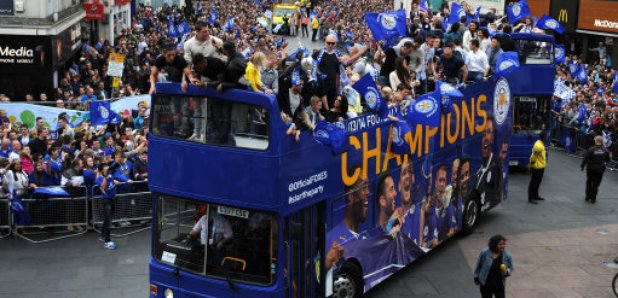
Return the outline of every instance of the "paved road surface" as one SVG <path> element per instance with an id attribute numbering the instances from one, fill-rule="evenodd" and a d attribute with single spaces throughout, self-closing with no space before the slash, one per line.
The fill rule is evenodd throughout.
<path id="1" fill-rule="evenodd" d="M 507 283 L 507 297 L 526 298 L 611 297 L 610 284 L 614 271 L 603 265 L 618 256 L 618 172 L 606 173 L 596 206 L 583 201 L 584 174 L 578 171 L 580 160 L 552 151 L 547 172 L 540 192 L 547 200 L 535 206 L 526 203 L 527 174 L 520 172 L 511 175 L 509 200 L 484 216 L 474 234 L 449 241 L 410 268 L 404 270 L 370 292 L 367 297 L 454 297 L 459 298 L 480 297 L 473 283 L 472 272 L 477 255 L 492 234 L 501 233 L 508 239 L 507 248 L 514 256 L 515 270 Z M 90 233 L 77 237 L 41 244 L 31 244 L 19 238 L 0 239 L 0 297 L 146 297 L 148 292 L 148 260 L 150 253 L 149 232 L 143 232 L 126 238 L 117 239 L 118 248 L 115 252 L 103 249 L 96 233 Z"/>

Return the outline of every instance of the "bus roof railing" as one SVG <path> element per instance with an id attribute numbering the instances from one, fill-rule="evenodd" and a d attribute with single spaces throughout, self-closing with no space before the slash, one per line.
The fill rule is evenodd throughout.
<path id="1" fill-rule="evenodd" d="M 549 42 L 554 43 L 555 41 L 554 37 L 550 35 L 545 34 L 533 33 L 514 33 L 506 34 L 502 33 L 500 34 L 496 34 L 497 37 L 508 36 L 516 40 L 525 40 L 536 41 Z"/>

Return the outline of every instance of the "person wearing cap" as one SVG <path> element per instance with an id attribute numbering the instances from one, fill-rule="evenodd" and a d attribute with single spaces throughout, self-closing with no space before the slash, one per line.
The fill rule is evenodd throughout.
<path id="1" fill-rule="evenodd" d="M 585 192 L 585 202 L 596 203 L 597 193 L 602 180 L 605 169 L 605 163 L 610 162 L 610 156 L 608 151 L 603 144 L 603 136 L 598 135 L 593 138 L 595 144 L 588 149 L 585 154 L 581 164 L 581 172 L 587 167 L 587 176 Z"/>

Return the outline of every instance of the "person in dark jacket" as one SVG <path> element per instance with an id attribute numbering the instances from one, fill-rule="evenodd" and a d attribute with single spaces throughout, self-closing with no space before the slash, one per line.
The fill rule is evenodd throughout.
<path id="1" fill-rule="evenodd" d="M 501 36 L 500 43 L 501 49 L 505 52 L 511 51 L 515 51 L 515 41 L 511 38 L 509 34 L 512 33 L 512 29 L 510 25 L 505 25 L 503 29 L 503 31 L 504 35 Z"/>
<path id="2" fill-rule="evenodd" d="M 584 171 L 584 169 L 587 165 L 586 197 L 585 198 L 586 201 L 595 204 L 599 186 L 600 186 L 605 169 L 605 163 L 610 161 L 610 156 L 608 151 L 603 144 L 603 137 L 598 135 L 594 139 L 595 145 L 588 149 L 581 164 L 581 170 Z"/>
<path id="3" fill-rule="evenodd" d="M 226 66 L 225 74 L 221 83 L 217 87 L 217 91 L 222 92 L 224 89 L 238 87 L 239 85 L 238 80 L 244 76 L 246 67 L 246 64 L 244 56 L 236 51 L 236 45 L 230 41 L 226 41 L 223 45 L 223 50 L 228 59 Z"/>

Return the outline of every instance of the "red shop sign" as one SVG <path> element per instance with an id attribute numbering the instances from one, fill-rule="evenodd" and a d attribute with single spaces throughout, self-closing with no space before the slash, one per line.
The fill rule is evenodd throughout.
<path id="1" fill-rule="evenodd" d="M 96 2 L 97 3 L 88 2 L 87 3 L 83 3 L 83 8 L 85 9 L 86 13 L 85 19 L 88 20 L 102 20 L 104 17 L 104 8 L 103 4 Z"/>
<path id="2" fill-rule="evenodd" d="M 131 2 L 131 0 L 115 0 L 115 4 L 118 5 L 122 5 L 120 6 L 127 4 Z"/>

